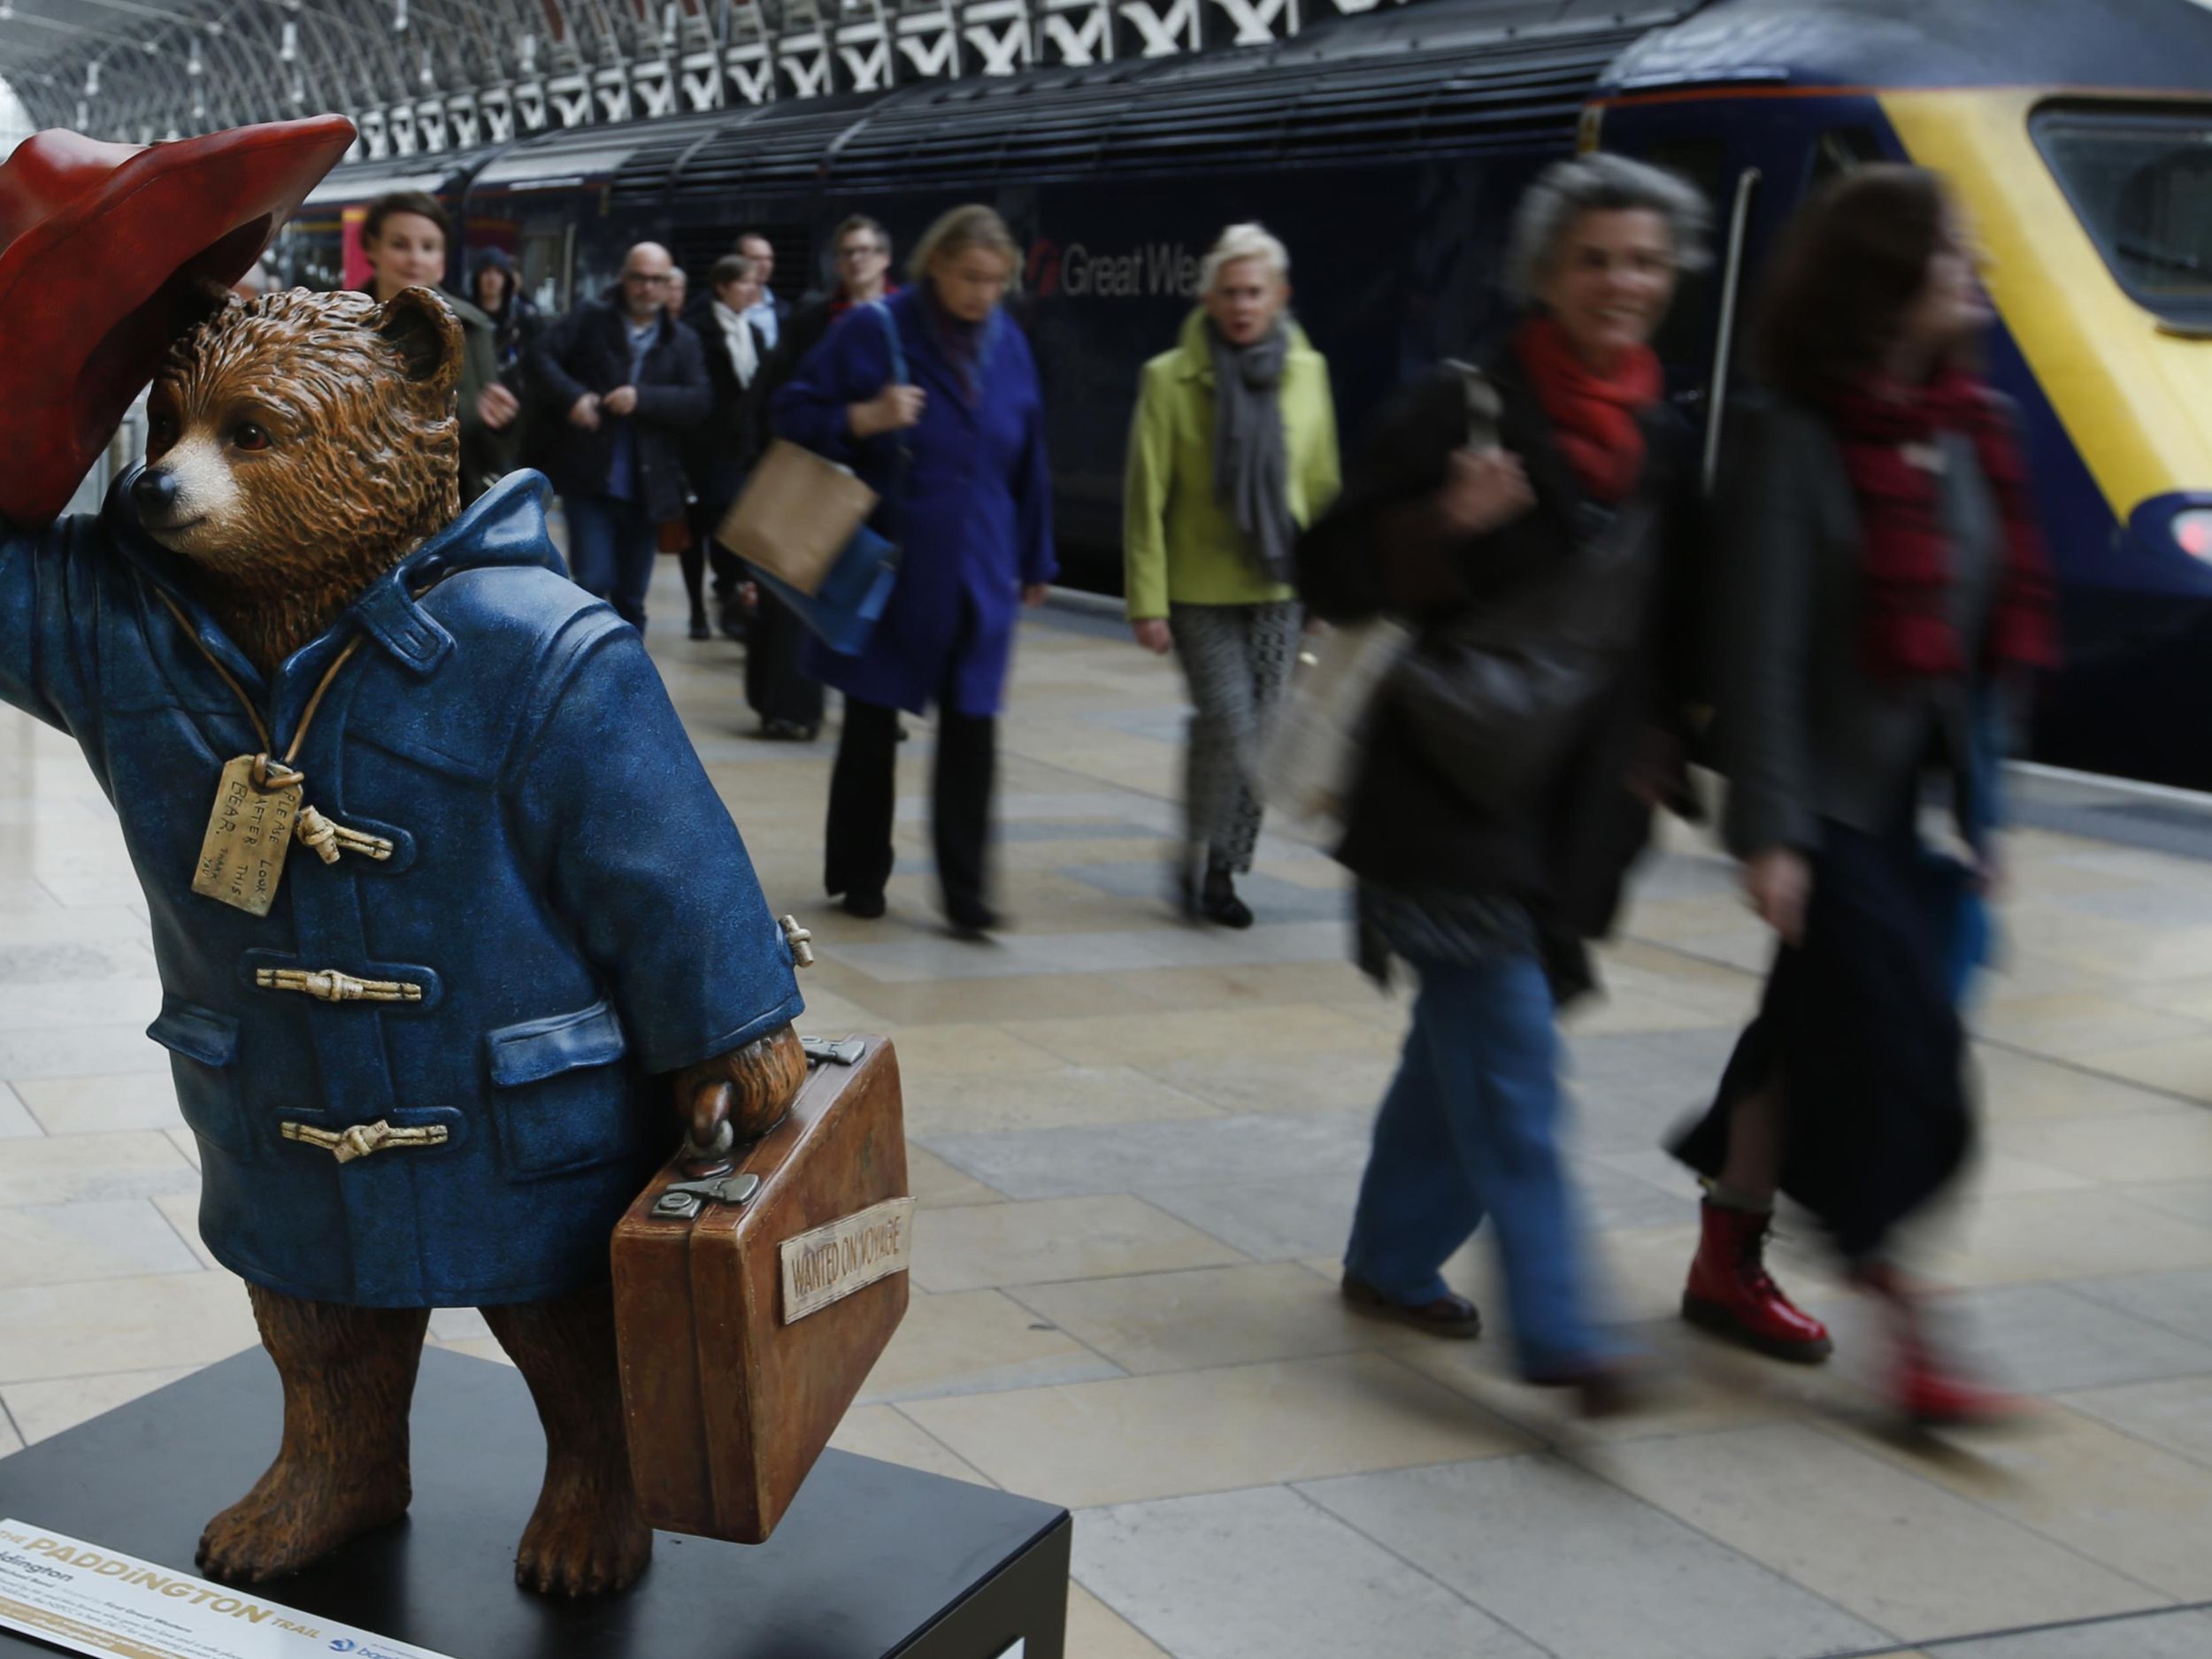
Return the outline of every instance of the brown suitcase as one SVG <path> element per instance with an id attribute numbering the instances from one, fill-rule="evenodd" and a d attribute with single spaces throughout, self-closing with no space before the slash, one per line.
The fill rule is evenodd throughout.
<path id="1" fill-rule="evenodd" d="M 812 1065 L 787 1119 L 759 1142 L 737 1151 L 730 1174 L 701 1181 L 678 1159 L 663 1171 L 618 1225 L 611 1247 L 621 1380 L 632 1470 L 646 1520 L 663 1530 L 754 1544 L 771 1534 L 898 1325 L 908 1303 L 911 1212 L 897 1062 L 888 1039 L 860 1038 L 834 1042 L 806 1040 Z"/>

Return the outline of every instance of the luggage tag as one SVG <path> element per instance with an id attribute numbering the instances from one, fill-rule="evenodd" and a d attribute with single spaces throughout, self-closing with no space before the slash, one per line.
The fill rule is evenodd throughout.
<path id="1" fill-rule="evenodd" d="M 264 755 L 234 757 L 225 764 L 190 890 L 257 918 L 265 918 L 273 907 L 303 804 L 303 774 Z"/>

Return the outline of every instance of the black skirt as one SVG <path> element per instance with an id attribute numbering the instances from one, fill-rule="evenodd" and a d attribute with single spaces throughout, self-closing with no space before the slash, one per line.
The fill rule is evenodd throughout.
<path id="1" fill-rule="evenodd" d="M 1783 1093 L 1782 1192 L 1816 1217 L 1847 1259 L 1877 1255 L 1892 1229 L 1943 1187 L 1964 1163 L 1974 1135 L 1963 1036 L 1951 974 L 1958 941 L 1947 935 L 1959 913 L 1960 865 L 1926 852 L 1908 822 L 1893 833 L 1878 837 L 1825 821 L 1801 948 L 1778 949 L 1758 1016 L 1742 1034 L 1711 1109 L 1671 1142 L 1673 1155 L 1709 1179 L 1725 1164 L 1732 1110 L 1739 1100 L 1778 1080 Z"/>

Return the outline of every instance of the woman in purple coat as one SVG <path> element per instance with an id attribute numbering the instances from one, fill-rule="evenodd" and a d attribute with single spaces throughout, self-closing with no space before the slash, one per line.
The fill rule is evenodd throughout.
<path id="1" fill-rule="evenodd" d="M 773 399 L 773 421 L 780 434 L 852 468 L 884 498 L 874 524 L 902 548 L 896 588 L 867 649 L 856 657 L 835 655 L 810 641 L 808 672 L 845 694 L 845 714 L 829 800 L 825 884 L 854 916 L 880 917 L 893 863 L 894 767 L 900 709 L 918 714 L 933 700 L 938 714 L 933 811 L 935 852 L 947 917 L 956 934 L 979 938 L 998 923 L 986 896 L 986 853 L 999 709 L 1020 603 L 1040 603 L 1056 573 L 1041 390 L 1025 337 L 1000 308 L 1019 265 L 1019 253 L 1003 221 L 989 207 L 954 208 L 932 227 L 915 252 L 910 288 L 842 317 Z M 894 334 L 907 364 L 906 385 L 894 373 Z"/>

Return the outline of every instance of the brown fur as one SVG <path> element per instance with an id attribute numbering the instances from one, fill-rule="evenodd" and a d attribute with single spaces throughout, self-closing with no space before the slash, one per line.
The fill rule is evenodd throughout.
<path id="1" fill-rule="evenodd" d="M 277 1366 L 284 1390 L 284 1425 L 278 1457 L 247 1496 L 208 1523 L 195 1558 L 210 1577 L 235 1582 L 259 1582 L 296 1571 L 350 1539 L 401 1517 L 411 1499 L 408 1411 L 428 1317 L 427 1310 L 365 1309 L 307 1302 L 257 1286 L 248 1286 L 265 1346 Z"/>
<path id="2" fill-rule="evenodd" d="M 267 427 L 273 442 L 261 452 L 223 451 L 238 491 L 227 511 L 181 536 L 151 531 L 196 566 L 196 588 L 226 630 L 265 673 L 325 629 L 365 588 L 457 514 L 460 438 L 454 404 L 461 351 L 460 327 L 442 302 L 417 288 L 381 307 L 362 294 L 292 291 L 223 308 L 173 347 L 157 378 L 149 409 L 158 426 L 148 457 L 157 465 L 178 442 L 197 436 L 220 441 L 242 418 Z"/>
<path id="3" fill-rule="evenodd" d="M 653 1536 L 641 1517 L 630 1469 L 618 1364 L 611 1284 L 602 1284 L 554 1301 L 482 1309 L 496 1339 L 525 1375 L 546 1432 L 549 1451 L 543 1486 L 518 1550 L 516 1581 L 538 1593 L 582 1597 L 627 1588 L 649 1566 Z"/>
<path id="4" fill-rule="evenodd" d="M 711 1140 L 716 1125 L 726 1116 L 740 1143 L 757 1139 L 774 1127 L 787 1112 L 808 1073 L 803 1047 L 791 1026 L 787 1026 L 740 1048 L 695 1065 L 678 1075 L 675 1088 L 677 1109 L 690 1124 L 695 1141 L 703 1146 Z"/>

